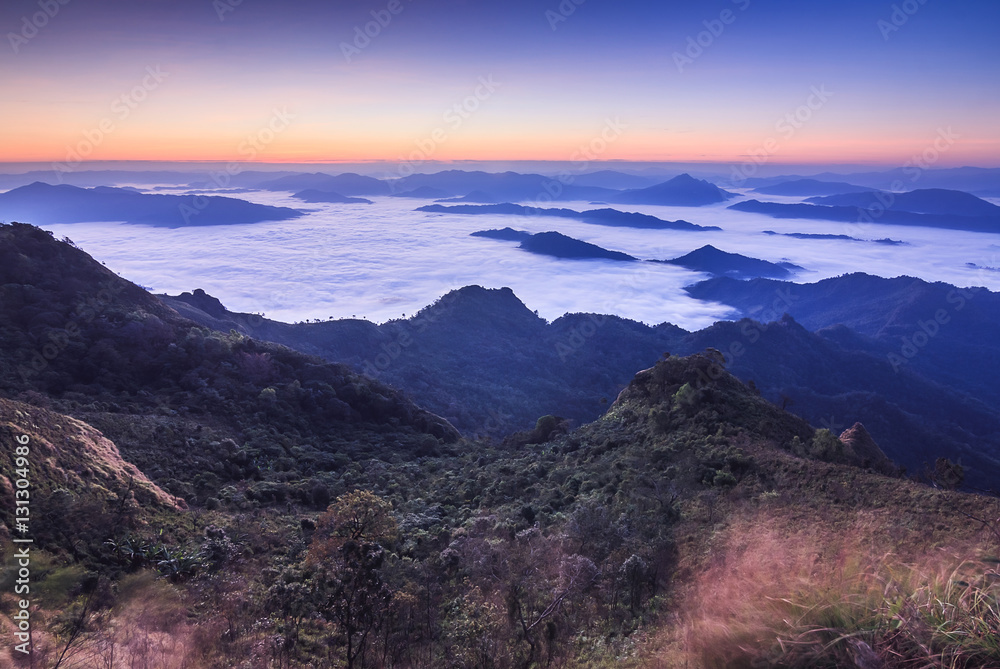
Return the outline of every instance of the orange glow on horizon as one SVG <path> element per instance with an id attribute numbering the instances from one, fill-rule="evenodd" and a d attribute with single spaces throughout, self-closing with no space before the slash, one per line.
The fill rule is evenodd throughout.
<path id="1" fill-rule="evenodd" d="M 109 134 L 94 145 L 84 133 L 50 135 L 43 140 L 30 134 L 5 142 L 0 153 L 0 163 L 79 163 L 111 161 L 237 163 L 388 163 L 409 162 L 418 172 L 422 164 L 471 162 L 538 161 L 593 163 L 628 162 L 832 164 L 902 165 L 934 147 L 938 136 L 884 138 L 877 140 L 856 135 L 795 138 L 786 142 L 775 137 L 749 138 L 732 134 L 708 137 L 692 134 L 666 136 L 642 131 L 605 140 L 596 132 L 590 140 L 542 135 L 516 136 L 512 132 L 473 137 L 449 137 L 446 141 L 434 142 L 430 135 L 418 139 L 311 136 L 294 130 L 272 137 L 270 142 L 254 141 L 250 135 L 213 137 L 139 136 L 135 131 Z M 934 162 L 940 166 L 971 165 L 1000 166 L 1000 141 L 958 139 L 948 144 Z"/>

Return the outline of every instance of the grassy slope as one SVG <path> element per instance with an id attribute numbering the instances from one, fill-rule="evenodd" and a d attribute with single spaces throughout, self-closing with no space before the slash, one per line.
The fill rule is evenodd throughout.
<path id="1" fill-rule="evenodd" d="M 51 541 L 63 548 L 64 561 L 38 578 L 52 590 L 46 628 L 96 592 L 101 603 L 81 644 L 98 658 L 104 630 L 124 629 L 139 600 L 164 607 L 143 629 L 143 639 L 170 640 L 192 667 L 231 666 L 234 657 L 264 667 L 275 638 L 285 639 L 281 657 L 295 667 L 326 657 L 328 641 L 338 642 L 336 628 L 313 614 L 288 627 L 316 581 L 302 562 L 321 500 L 288 493 L 322 481 L 327 497 L 354 489 L 370 490 L 392 503 L 400 537 L 388 543 L 383 576 L 394 590 L 392 625 L 377 647 L 398 666 L 442 666 L 445 657 L 492 658 L 496 666 L 519 666 L 549 657 L 567 665 L 751 666 L 755 663 L 843 667 L 843 654 L 871 652 L 886 660 L 958 651 L 956 666 L 988 666 L 1000 657 L 970 632 L 935 637 L 933 630 L 952 631 L 920 596 L 928 591 L 963 612 L 962 629 L 993 624 L 997 593 L 981 568 L 949 592 L 948 565 L 997 551 L 989 523 L 999 513 L 995 499 L 939 490 L 860 469 L 857 456 L 832 436 L 773 406 L 720 368 L 718 353 L 665 359 L 638 375 L 601 420 L 536 445 L 463 442 L 447 445 L 423 431 L 440 424 L 380 387 L 282 349 L 239 337 L 207 334 L 152 303 L 136 310 L 145 293 L 130 300 L 114 301 L 76 343 L 75 356 L 59 355 L 41 380 L 5 377 L 6 389 L 36 404 L 49 402 L 108 426 L 126 455 L 190 495 L 195 511 L 156 517 L 168 527 L 169 542 L 216 556 L 203 572 L 166 589 L 125 567 L 112 574 L 119 591 L 90 584 L 71 548 L 81 537 L 75 524 Z M 5 257 L 4 300 L 21 299 L 1 333 L 16 355 L 26 353 L 88 295 L 88 280 L 116 281 L 106 271 L 36 231 L 21 229 L 20 257 Z M 344 403 L 355 411 L 333 418 L 305 389 L 313 379 L 334 380 L 333 372 L 344 380 L 328 384 L 340 399 L 352 384 L 383 397 Z M 573 566 L 593 579 L 571 593 L 546 623 L 526 633 L 509 611 L 542 617 Z M 77 261 L 82 274 L 51 278 L 36 270 L 38 260 L 60 253 Z M 175 362 L 158 361 L 159 348 L 146 346 L 162 329 L 151 316 L 185 339 L 160 339 Z M 252 380 L 261 368 L 242 356 L 262 353 L 272 359 L 271 378 Z M 50 413 L 26 410 L 74 432 L 88 428 Z M 101 372 L 94 376 L 87 360 L 104 349 Z M 204 383 L 185 388 L 184 376 L 198 369 Z M 218 495 L 217 510 L 203 511 L 207 495 Z M 69 510 L 81 517 L 92 507 L 77 503 Z M 56 481 L 38 479 L 41 490 L 56 488 Z M 17 356 L 8 354 L 6 370 L 16 369 Z"/>

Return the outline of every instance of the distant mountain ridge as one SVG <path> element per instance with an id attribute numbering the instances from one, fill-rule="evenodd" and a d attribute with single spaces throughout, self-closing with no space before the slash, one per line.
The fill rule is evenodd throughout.
<path id="1" fill-rule="evenodd" d="M 916 188 L 939 188 L 964 191 L 982 197 L 1000 197 L 1000 168 L 988 168 L 967 166 L 951 168 L 929 169 L 921 169 L 914 164 L 883 171 L 849 172 L 824 172 L 810 175 L 812 179 L 823 181 L 848 182 L 876 190 L 899 191 Z M 744 185 L 755 188 L 803 178 L 801 175 L 784 175 L 773 177 L 754 177 L 746 180 Z"/>
<path id="2" fill-rule="evenodd" d="M 1000 215 L 992 216 L 970 216 L 930 214 L 853 206 L 838 206 L 803 203 L 789 204 L 748 200 L 731 205 L 729 209 L 752 213 L 759 213 L 782 219 L 794 218 L 852 223 L 873 223 L 895 225 L 919 226 L 980 232 L 1000 232 Z"/>
<path id="3" fill-rule="evenodd" d="M 554 231 L 534 234 L 520 242 L 519 248 L 537 254 L 566 259 L 601 259 L 617 261 L 636 261 L 637 258 L 621 252 L 607 250 L 599 246 L 575 239 Z"/>
<path id="4" fill-rule="evenodd" d="M 896 211 L 946 216 L 991 217 L 1000 217 L 1000 207 L 966 192 L 943 189 L 919 189 L 913 191 L 896 193 L 881 191 L 865 191 L 809 198 L 807 202 L 821 205 L 857 207 L 869 210 L 880 208 Z"/>
<path id="5" fill-rule="evenodd" d="M 449 206 L 438 204 L 427 205 L 417 208 L 416 211 L 431 213 L 449 213 L 475 215 L 513 215 L 529 217 L 549 217 L 570 218 L 593 224 L 617 227 L 630 227 L 648 229 L 697 230 L 706 231 L 717 231 L 722 229 L 716 226 L 702 226 L 682 220 L 670 221 L 637 212 L 624 212 L 609 208 L 582 211 L 560 208 L 540 208 L 510 203 L 501 204 L 463 205 L 453 205 Z"/>
<path id="6" fill-rule="evenodd" d="M 375 178 L 354 173 L 343 173 L 335 176 L 330 174 L 318 172 L 310 174 L 299 173 L 257 183 L 255 187 L 263 190 L 296 192 L 306 190 L 317 190 L 327 192 L 335 192 L 345 196 L 386 195 L 390 194 L 389 185 L 383 181 Z"/>
<path id="7" fill-rule="evenodd" d="M 697 179 L 687 174 L 682 174 L 663 183 L 642 189 L 626 191 L 607 198 L 607 202 L 623 204 L 640 204 L 674 206 L 701 206 L 723 202 L 736 196 L 721 189 L 709 182 Z"/>
<path id="8" fill-rule="evenodd" d="M 800 179 L 764 186 L 760 186 L 754 189 L 756 192 L 769 195 L 796 196 L 812 196 L 833 195 L 860 192 L 869 192 L 870 188 L 842 182 L 830 182 L 813 179 Z"/>
<path id="9" fill-rule="evenodd" d="M 552 231 L 533 234 L 525 231 L 519 231 L 508 227 L 500 230 L 487 230 L 470 233 L 470 236 L 484 237 L 506 241 L 520 241 L 518 248 L 537 254 L 562 259 L 601 259 L 619 261 L 637 261 L 638 259 L 628 254 L 608 250 L 596 245 Z"/>
<path id="10" fill-rule="evenodd" d="M 67 185 L 53 185 L 38 182 L 0 194 L 0 219 L 28 221 L 37 224 L 120 221 L 136 224 L 172 227 L 241 224 L 296 219 L 304 213 L 290 208 L 256 204 L 241 199 L 215 196 L 188 196 L 140 193 L 126 188 L 97 187 L 88 189 Z"/>
<path id="11" fill-rule="evenodd" d="M 988 489 L 1000 472 L 1000 412 L 981 394 L 930 367 L 894 366 L 887 355 L 900 349 L 840 326 L 812 332 L 782 314 L 796 303 L 798 285 L 761 279 L 746 281 L 725 278 L 695 285 L 737 285 L 760 295 L 754 319 L 720 323 L 693 334 L 669 324 L 650 326 L 614 316 L 570 313 L 548 324 L 531 312 L 509 289 L 490 290 L 472 286 L 451 292 L 413 317 L 377 326 L 365 321 L 349 320 L 289 325 L 241 314 L 212 316 L 190 309 L 184 298 L 163 298 L 187 316 L 207 326 L 224 331 L 234 329 L 336 360 L 408 390 L 421 402 L 469 433 L 502 433 L 531 426 L 538 415 L 550 413 L 586 423 L 602 413 L 635 371 L 649 366 L 667 351 L 682 355 L 713 347 L 723 352 L 729 370 L 745 381 L 752 380 L 765 397 L 779 403 L 790 401 L 789 409 L 819 426 L 842 431 L 860 420 L 889 456 L 915 473 L 938 457 L 962 457 L 972 484 Z M 983 349 L 969 361 L 981 367 L 980 377 L 988 377 L 996 368 L 980 362 L 993 354 Z M 848 297 L 860 289 L 849 281 L 837 292 Z M 725 292 L 717 292 L 700 298 L 726 302 Z M 870 277 L 876 287 L 866 299 L 878 300 L 880 280 Z"/>
<path id="12" fill-rule="evenodd" d="M 804 268 L 789 262 L 775 263 L 738 254 L 722 251 L 711 245 L 706 245 L 687 254 L 670 260 L 659 260 L 655 261 L 679 266 L 696 271 L 706 272 L 718 276 L 728 276 L 739 279 L 766 277 L 771 278 L 789 278 L 794 271 L 799 271 Z"/>
<path id="13" fill-rule="evenodd" d="M 796 284 L 765 279 L 741 282 L 726 278 L 713 279 L 686 288 L 692 296 L 733 306 L 741 315 L 758 318 L 777 292 L 793 296 L 782 308 L 810 330 L 819 331 L 842 324 L 869 340 L 864 345 L 898 369 L 914 369 L 938 381 L 987 401 L 1000 402 L 1000 391 L 994 381 L 995 367 L 984 362 L 996 355 L 1000 338 L 1000 294 L 976 287 L 962 288 L 939 282 L 932 283 L 911 277 L 883 278 L 856 273 L 808 284 Z"/>
<path id="14" fill-rule="evenodd" d="M 294 194 L 293 197 L 309 203 L 332 203 L 355 204 L 373 204 L 372 200 L 366 198 L 348 197 L 336 192 L 326 191 L 322 191 L 314 189 L 308 189 Z"/>
<path id="15" fill-rule="evenodd" d="M 434 189 L 443 198 L 449 197 L 462 199 L 474 194 L 477 201 L 493 202 L 516 201 L 538 202 L 601 199 L 618 191 L 610 188 L 576 185 L 574 181 L 536 174 L 523 174 L 510 171 L 495 173 L 479 171 L 446 170 L 441 172 L 426 174 L 420 173 L 400 178 L 390 182 L 393 193 L 400 193 L 422 189 Z"/>
<path id="16" fill-rule="evenodd" d="M 532 233 L 526 231 L 516 230 L 509 227 L 501 229 L 494 229 L 477 231 L 469 234 L 471 236 L 482 237 L 502 240 L 507 241 L 516 241 L 520 242 L 532 236 Z"/>

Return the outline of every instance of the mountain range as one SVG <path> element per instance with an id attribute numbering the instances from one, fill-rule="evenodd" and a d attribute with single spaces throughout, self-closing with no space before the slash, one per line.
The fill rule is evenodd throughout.
<path id="1" fill-rule="evenodd" d="M 716 226 L 702 226 L 682 220 L 670 221 L 637 212 L 624 212 L 609 208 L 582 211 L 560 208 L 540 208 L 510 203 L 477 205 L 469 204 L 444 205 L 434 204 L 420 207 L 415 210 L 430 213 L 444 213 L 474 215 L 513 215 L 529 217 L 541 216 L 573 219 L 593 224 L 615 227 L 630 227 L 644 229 L 655 229 L 717 231 L 722 229 Z"/>
<path id="2" fill-rule="evenodd" d="M 719 276 L 729 276 L 737 279 L 760 278 L 789 278 L 793 272 L 804 269 L 789 262 L 775 263 L 742 255 L 722 251 L 711 245 L 706 245 L 685 255 L 669 260 L 657 261 Z"/>
<path id="3" fill-rule="evenodd" d="M 754 189 L 756 192 L 767 195 L 794 196 L 812 196 L 835 195 L 860 192 L 867 192 L 872 189 L 861 186 L 857 186 L 847 183 L 822 181 L 814 179 L 798 179 L 764 186 L 760 186 Z"/>
<path id="4" fill-rule="evenodd" d="M 669 666 L 862 666 L 886 656 L 913 665 L 950 657 L 954 666 L 996 666 L 995 627 L 995 498 L 955 491 L 993 477 L 989 436 L 1000 433 L 974 403 L 963 406 L 950 388 L 850 347 L 864 336 L 842 325 L 812 333 L 779 311 L 796 301 L 783 283 L 737 282 L 778 289 L 756 321 L 725 322 L 698 333 L 593 314 L 570 314 L 549 324 L 528 310 L 509 289 L 460 288 L 411 319 L 378 325 L 358 320 L 290 325 L 230 312 L 202 290 L 163 300 L 121 278 L 72 245 L 28 224 L 0 225 L 0 434 L 29 453 L 0 449 L 0 533 L 5 543 L 25 525 L 13 486 L 31 459 L 31 619 L 34 648 L 84 666 L 107 666 L 108 654 L 152 657 L 157 666 L 233 666 L 233 661 L 319 667 L 363 658 L 378 666 L 620 666 L 653 660 Z M 512 425 L 505 408 L 520 406 L 536 420 L 491 439 L 463 438 L 445 418 L 420 407 L 450 394 L 456 414 Z M 280 338 L 358 359 L 366 374 L 399 377 L 411 396 L 345 366 L 265 340 Z M 792 412 L 818 403 L 844 409 L 818 429 Z M 855 276 L 843 293 L 826 283 L 805 301 L 817 318 L 825 313 L 819 295 L 849 293 L 874 277 Z M 545 411 L 574 398 L 592 418 L 582 426 Z M 960 311 L 988 319 L 993 298 L 984 293 L 968 299 Z M 904 286 L 871 283 L 886 305 L 907 297 Z M 889 459 L 908 461 L 932 460 L 910 481 Z M 788 397 L 772 397 L 770 386 L 806 381 Z M 927 294 L 916 285 L 909 305 L 919 311 Z M 755 375 L 745 383 L 729 372 L 743 365 Z M 16 605 L 0 612 L 9 629 Z M 3 648 L 0 661 L 13 666 L 12 652 Z M 891 450 L 878 433 L 897 439 Z"/>
<path id="5" fill-rule="evenodd" d="M 390 191 L 389 185 L 378 179 L 353 173 L 343 173 L 335 176 L 319 172 L 310 174 L 297 173 L 263 181 L 256 182 L 254 187 L 262 190 L 299 192 L 305 190 L 316 190 L 326 192 L 333 192 L 347 196 L 378 195 L 388 195 Z"/>
<path id="6" fill-rule="evenodd" d="M 38 182 L 0 194 L 0 218 L 8 220 L 23 220 L 42 225 L 47 224 L 93 222 L 124 222 L 137 224 L 172 227 L 241 224 L 296 219 L 304 213 L 290 208 L 255 204 L 242 199 L 214 196 L 188 196 L 141 193 L 129 188 L 114 188 L 102 186 L 86 189 L 68 185 L 53 185 Z"/>
<path id="7" fill-rule="evenodd" d="M 683 206 L 701 206 L 720 203 L 732 198 L 734 194 L 725 191 L 706 181 L 697 179 L 687 174 L 682 174 L 663 183 L 642 189 L 626 191 L 608 198 L 608 202 L 627 204 L 641 204 Z"/>
<path id="8" fill-rule="evenodd" d="M 366 198 L 348 197 L 332 191 L 322 191 L 314 189 L 307 189 L 294 194 L 293 197 L 309 203 L 332 203 L 355 204 L 373 204 L 372 200 Z"/>
<path id="9" fill-rule="evenodd" d="M 822 205 L 856 207 L 868 210 L 883 208 L 888 210 L 946 216 L 987 217 L 1000 217 L 1000 207 L 971 194 L 960 191 L 941 189 L 919 189 L 907 192 L 865 191 L 845 192 L 841 194 L 808 198 L 807 202 Z"/>
<path id="10" fill-rule="evenodd" d="M 962 297 L 962 289 L 907 279 L 885 280 L 863 274 L 804 285 L 758 279 L 747 282 L 723 277 L 696 284 L 688 290 L 697 298 L 744 306 L 745 319 L 721 323 L 692 334 L 668 323 L 652 326 L 601 314 L 568 314 L 547 324 L 508 291 L 468 287 L 448 294 L 413 317 L 380 325 L 354 320 L 288 325 L 251 315 L 230 313 L 210 295 L 187 294 L 165 300 L 189 318 L 220 331 L 236 330 L 346 364 L 402 388 L 468 434 L 502 434 L 531 424 L 537 414 L 550 413 L 584 423 L 598 417 L 635 371 L 656 361 L 666 351 L 685 355 L 712 347 L 724 352 L 727 369 L 814 424 L 843 428 L 861 420 L 890 457 L 914 473 L 945 454 L 962 458 L 972 485 L 992 489 L 1000 472 L 1000 414 L 991 401 L 996 391 L 981 392 L 995 368 L 982 362 L 996 355 L 995 323 L 1000 322 L 996 294 L 981 290 L 975 299 Z M 914 357 L 903 347 L 940 308 L 953 309 L 964 299 L 959 328 L 945 328 Z M 879 340 L 872 337 L 871 313 L 900 314 L 891 338 Z M 811 316 L 810 304 L 830 315 L 818 321 Z M 784 313 L 800 315 L 806 327 L 792 318 Z"/>
<path id="11" fill-rule="evenodd" d="M 815 220 L 833 221 L 856 224 L 876 223 L 880 224 L 918 226 L 979 232 L 997 232 L 1000 228 L 1000 215 L 978 216 L 969 216 L 945 214 L 931 214 L 889 209 L 871 204 L 864 206 L 839 206 L 803 203 L 786 203 L 764 202 L 751 199 L 731 205 L 730 209 L 744 212 L 765 214 L 775 218 L 793 218 Z M 859 195 L 851 194 L 843 197 L 855 200 Z M 864 199 L 864 203 L 870 203 L 869 199 Z"/>
<path id="12" fill-rule="evenodd" d="M 596 245 L 569 237 L 558 232 L 551 231 L 534 234 L 515 230 L 508 227 L 501 230 L 490 230 L 474 232 L 469 236 L 477 236 L 509 241 L 520 241 L 519 248 L 532 253 L 563 259 L 602 259 L 618 261 L 635 261 L 639 259 L 624 253 L 608 250 Z"/>

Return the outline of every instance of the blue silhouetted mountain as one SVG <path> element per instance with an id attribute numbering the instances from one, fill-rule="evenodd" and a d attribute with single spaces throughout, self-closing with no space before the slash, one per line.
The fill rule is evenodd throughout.
<path id="1" fill-rule="evenodd" d="M 681 220 L 669 221 L 645 214 L 634 212 L 624 212 L 609 208 L 581 211 L 562 208 L 539 208 L 510 203 L 501 204 L 444 206 L 437 204 L 418 207 L 416 211 L 431 213 L 445 213 L 479 215 L 500 215 L 543 216 L 576 219 L 587 223 L 615 227 L 627 227 L 649 229 L 693 230 L 704 231 L 717 231 L 722 229 L 716 226 L 701 226 Z"/>
<path id="2" fill-rule="evenodd" d="M 602 170 L 583 174 L 567 174 L 564 178 L 569 184 L 577 186 L 596 187 L 617 190 L 642 189 L 655 185 L 659 180 L 650 177 L 634 175 L 612 170 Z"/>
<path id="3" fill-rule="evenodd" d="M 674 206 L 701 206 L 723 202 L 736 196 L 721 189 L 709 182 L 697 179 L 687 174 L 682 174 L 663 183 L 643 189 L 625 191 L 609 197 L 601 198 L 612 203 L 659 205 Z"/>
<path id="4" fill-rule="evenodd" d="M 519 248 L 534 253 L 564 259 L 607 259 L 619 261 L 637 261 L 635 257 L 620 252 L 610 251 L 596 245 L 581 241 L 553 231 L 534 234 L 506 227 L 502 229 L 493 229 L 474 232 L 469 235 L 507 241 L 520 241 Z"/>
<path id="5" fill-rule="evenodd" d="M 441 189 L 428 186 L 424 186 L 402 192 L 397 192 L 392 194 L 393 197 L 428 199 L 435 200 L 448 197 L 449 193 Z"/>
<path id="6" fill-rule="evenodd" d="M 557 178 L 535 174 L 522 174 L 513 172 L 491 173 L 480 171 L 449 170 L 430 174 L 416 174 L 398 179 L 393 186 L 394 191 L 399 192 L 424 187 L 431 187 L 445 192 L 444 197 L 464 197 L 476 191 L 482 191 L 492 202 L 515 201 L 584 200 L 604 199 L 619 192 L 613 189 L 576 185 L 571 182 L 565 183 Z"/>
<path id="7" fill-rule="evenodd" d="M 474 203 L 493 204 L 502 202 L 502 200 L 493 195 L 480 190 L 475 190 L 466 195 L 461 197 L 443 198 L 436 201 L 439 203 Z"/>
<path id="8" fill-rule="evenodd" d="M 915 191 L 897 193 L 881 191 L 868 191 L 810 198 L 806 201 L 815 204 L 833 206 L 846 206 L 878 210 L 883 207 L 888 210 L 948 216 L 987 217 L 1000 217 L 1000 207 L 966 192 L 946 189 L 920 189 Z"/>
<path id="9" fill-rule="evenodd" d="M 919 169 L 911 165 L 881 172 L 823 173 L 810 175 L 810 178 L 820 181 L 846 182 L 864 187 L 868 190 L 900 191 L 919 186 L 923 188 L 937 188 L 963 191 L 983 197 L 1000 197 L 1000 168 L 963 167 L 940 169 Z M 785 175 L 772 177 L 755 177 L 744 180 L 742 184 L 753 189 L 803 178 L 803 175 Z"/>
<path id="10" fill-rule="evenodd" d="M 803 203 L 788 204 L 748 200 L 729 206 L 731 210 L 763 214 L 782 219 L 792 218 L 853 223 L 872 223 L 929 227 L 982 232 L 1000 232 L 1000 215 L 990 216 L 971 216 L 927 214 L 905 211 L 871 209 L 855 206 L 833 206 Z"/>
<path id="11" fill-rule="evenodd" d="M 297 174 L 259 183 L 257 187 L 263 190 L 276 191 L 289 191 L 296 192 L 312 189 L 330 192 L 336 192 L 348 196 L 371 195 L 390 195 L 390 186 L 385 182 L 375 178 L 354 173 L 345 173 L 334 176 L 326 173 L 312 173 L 310 174 Z"/>
<path id="12" fill-rule="evenodd" d="M 321 191 L 313 189 L 309 189 L 294 194 L 293 197 L 310 203 L 333 203 L 356 204 L 372 204 L 371 200 L 364 198 L 348 197 L 336 192 Z"/>
<path id="13" fill-rule="evenodd" d="M 257 171 L 253 170 L 239 171 L 233 174 L 226 169 L 210 171 L 207 177 L 203 174 L 196 180 L 190 182 L 188 186 L 193 188 L 216 189 L 234 187 L 259 190 L 260 184 L 281 178 L 302 175 L 306 173 L 295 171 Z"/>
<path id="14" fill-rule="evenodd" d="M 756 188 L 756 192 L 769 195 L 792 196 L 818 196 L 844 194 L 870 191 L 870 188 L 842 182 L 829 182 L 812 179 L 800 179 Z"/>
<path id="15" fill-rule="evenodd" d="M 581 313 L 565 315 L 547 324 L 509 291 L 468 287 L 449 293 L 414 316 L 377 325 L 356 319 L 289 325 L 246 314 L 211 316 L 176 298 L 163 298 L 188 318 L 225 333 L 235 330 L 350 365 L 410 392 L 426 406 L 469 433 L 503 434 L 533 426 L 539 414 L 549 413 L 588 423 L 608 409 L 601 399 L 612 400 L 639 370 L 650 367 L 668 351 L 680 356 L 714 347 L 725 355 L 727 370 L 756 387 L 766 399 L 787 404 L 792 412 L 837 434 L 860 420 L 887 454 L 914 473 L 939 457 L 962 458 L 971 485 L 993 486 L 1000 475 L 1000 402 L 974 400 L 955 383 L 968 383 L 960 371 L 950 370 L 947 380 L 936 366 L 918 367 L 923 352 L 897 371 L 887 356 L 902 340 L 882 340 L 836 325 L 813 332 L 781 314 L 803 301 L 823 310 L 825 296 L 835 297 L 840 313 L 876 330 L 890 320 L 896 337 L 912 336 L 928 316 L 913 316 L 936 301 L 947 305 L 947 292 L 915 303 L 912 311 L 897 319 L 890 313 L 920 287 L 861 275 L 806 286 L 769 280 L 714 279 L 694 286 L 721 285 L 746 291 L 755 320 L 723 321 L 693 334 L 667 323 L 651 326 L 615 316 Z M 978 366 L 979 380 L 995 379 L 1000 350 L 1000 334 L 994 333 L 960 355 L 963 368 Z M 1000 317 L 989 315 L 1000 295 L 980 292 L 962 308 L 971 321 L 1000 330 Z M 965 333 L 957 321 L 954 328 L 942 327 L 933 343 L 945 352 L 956 341 L 976 342 L 985 332 Z M 395 348 L 391 364 L 378 362 L 380 356 L 401 340 L 410 344 Z M 862 312 L 849 312 L 852 295 Z M 877 311 L 866 321 L 865 302 Z"/>
<path id="16" fill-rule="evenodd" d="M 605 259 L 619 261 L 636 261 L 636 258 L 624 253 L 607 250 L 599 246 L 569 237 L 557 232 L 551 231 L 532 235 L 521 242 L 519 248 L 534 253 L 564 259 Z"/>
<path id="17" fill-rule="evenodd" d="M 357 446 L 382 444 L 366 457 L 409 452 L 412 459 L 426 453 L 413 434 L 454 442 L 459 436 L 453 426 L 420 408 L 398 391 L 357 375 L 346 366 L 319 362 L 315 357 L 247 337 L 220 337 L 184 317 L 145 290 L 121 278 L 81 250 L 36 227 L 17 223 L 0 226 L 0 371 L 0 397 L 48 397 L 53 404 L 71 390 L 78 403 L 64 408 L 113 430 L 109 436 L 139 468 L 154 467 L 154 478 L 171 478 L 209 469 L 216 472 L 212 495 L 227 481 L 249 478 L 275 479 L 250 459 L 233 458 L 237 449 L 221 447 L 218 440 L 241 440 L 254 433 L 303 434 L 315 445 L 332 438 L 331 453 L 357 438 Z M 186 295 L 199 313 L 225 315 L 219 302 L 202 291 Z M 193 439 L 162 439 L 144 429 L 131 432 L 153 415 L 172 434 L 190 434 Z M 269 387 L 289 409 L 262 413 L 261 393 Z M 98 400 L 114 408 L 116 422 L 113 426 L 94 414 Z M 41 356 L 39 342 L 58 342 L 57 355 Z M 217 437 L 208 439 L 187 420 L 193 415 Z M 109 483 L 104 471 L 88 484 Z M 285 398 L 280 393 L 286 388 L 299 394 Z"/>
<path id="18" fill-rule="evenodd" d="M 214 196 L 189 196 L 139 193 L 128 189 L 101 187 L 86 189 L 68 185 L 53 185 L 37 182 L 0 195 L 0 220 L 17 220 L 41 225 L 86 222 L 123 222 L 158 226 L 173 227 L 242 224 L 295 219 L 304 213 L 294 209 L 257 204 L 240 199 Z"/>
<path id="19" fill-rule="evenodd" d="M 516 230 L 510 227 L 506 227 L 502 229 L 494 229 L 478 231 L 469 234 L 472 236 L 483 237 L 507 241 L 516 241 L 521 242 L 531 237 L 532 233 L 526 231 Z"/>
<path id="20" fill-rule="evenodd" d="M 183 186 L 196 179 L 203 179 L 206 173 L 197 171 L 156 170 L 157 171 L 100 170 L 70 169 L 81 165 L 60 167 L 57 162 L 50 170 L 36 170 L 19 174 L 0 174 L 0 191 L 7 190 L 31 184 L 39 181 L 55 185 L 67 184 L 81 187 L 112 186 L 123 184 L 139 184 L 154 185 L 173 184 L 177 186 Z"/>
<path id="21" fill-rule="evenodd" d="M 784 236 L 799 239 L 830 240 L 837 240 L 874 243 L 886 245 L 904 245 L 908 243 L 901 241 L 887 238 L 868 240 L 841 234 L 807 233 L 780 233 L 766 229 L 763 234 L 775 236 Z"/>
<path id="22" fill-rule="evenodd" d="M 1000 403 L 1000 387 L 996 383 L 996 360 L 1000 360 L 1000 294 L 981 288 L 961 288 L 943 283 L 930 283 L 912 277 L 884 278 L 856 273 L 804 285 L 761 279 L 745 282 L 722 278 L 701 282 L 685 289 L 695 298 L 730 305 L 742 315 L 760 320 L 772 320 L 787 312 L 808 329 L 815 331 L 841 325 L 873 341 L 872 350 L 899 369 L 914 369 L 940 382 L 994 403 Z M 770 307 L 780 295 L 787 295 L 778 310 Z"/>
<path id="23" fill-rule="evenodd" d="M 793 271 L 798 271 L 804 268 L 788 262 L 777 263 L 722 251 L 711 245 L 706 245 L 683 256 L 669 260 L 657 260 L 653 261 L 684 267 L 691 270 L 709 273 L 718 276 L 725 276 L 741 279 L 764 277 L 771 278 L 789 278 Z"/>

